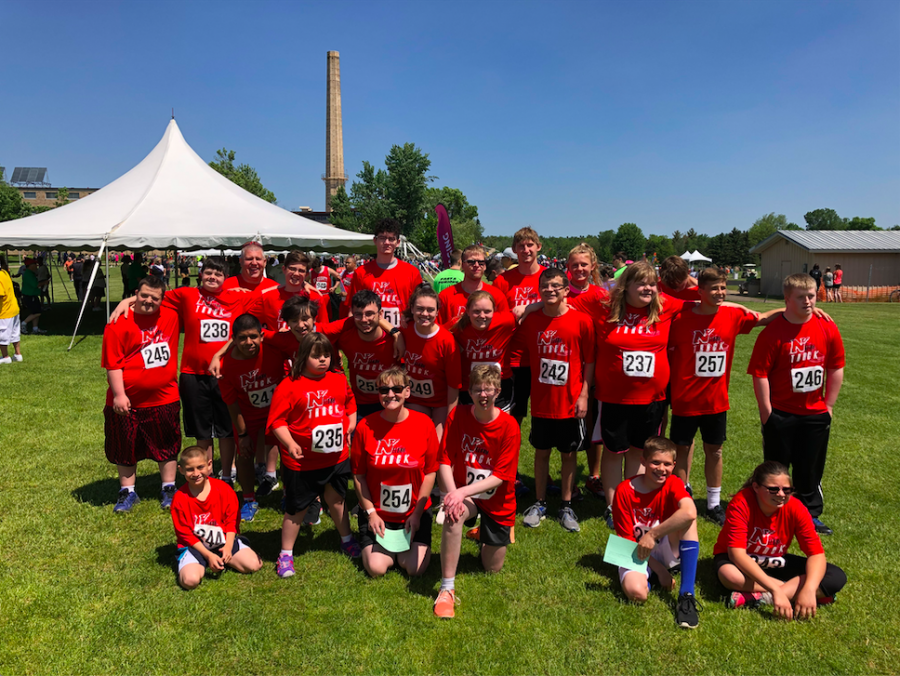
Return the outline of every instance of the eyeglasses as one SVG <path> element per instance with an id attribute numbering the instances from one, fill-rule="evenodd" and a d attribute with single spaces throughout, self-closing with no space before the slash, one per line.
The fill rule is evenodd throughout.
<path id="1" fill-rule="evenodd" d="M 382 243 L 397 243 L 398 239 L 394 237 L 380 236 L 374 238 L 376 241 Z"/>
<path id="2" fill-rule="evenodd" d="M 777 495 L 781 491 L 787 496 L 791 496 L 795 492 L 795 488 L 791 487 L 769 486 L 761 485 L 761 487 L 768 491 L 772 495 Z"/>
<path id="3" fill-rule="evenodd" d="M 468 265 L 473 266 L 485 266 L 487 262 L 483 259 L 469 259 L 464 262 Z"/>
<path id="4" fill-rule="evenodd" d="M 541 290 L 545 290 L 556 291 L 563 289 L 565 285 L 561 284 L 546 284 L 541 286 Z"/>
<path id="5" fill-rule="evenodd" d="M 378 387 L 377 390 L 379 394 L 383 395 L 387 395 L 388 393 L 401 394 L 406 388 L 405 386 L 395 385 L 397 386 L 383 387 Z"/>

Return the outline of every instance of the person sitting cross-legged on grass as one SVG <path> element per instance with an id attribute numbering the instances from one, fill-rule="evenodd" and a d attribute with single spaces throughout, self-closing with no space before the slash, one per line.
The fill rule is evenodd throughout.
<path id="1" fill-rule="evenodd" d="M 443 501 L 443 526 L 441 542 L 442 586 L 434 605 L 434 614 L 440 618 L 454 618 L 457 601 L 455 593 L 455 577 L 460 554 L 463 525 L 466 520 L 473 521 L 480 512 L 481 523 L 477 530 L 483 567 L 490 572 L 499 572 L 504 564 L 507 547 L 511 542 L 516 510 L 515 486 L 520 444 L 520 430 L 514 418 L 496 406 L 496 399 L 501 391 L 501 369 L 493 365 L 477 365 L 469 374 L 469 392 L 474 404 L 458 406 L 449 414 L 441 444 L 439 481 L 446 494 Z"/>
<path id="2" fill-rule="evenodd" d="M 714 563 L 720 581 L 731 593 L 726 604 L 731 608 L 773 605 L 775 614 L 788 620 L 815 617 L 817 606 L 831 603 L 847 581 L 844 571 L 835 565 L 827 562 L 813 519 L 806 508 L 794 494 L 795 490 L 786 466 L 771 460 L 759 465 L 728 506 L 725 523 L 714 548 Z M 795 536 L 805 557 L 788 553 L 788 548 Z"/>
<path id="3" fill-rule="evenodd" d="M 262 561 L 239 534 L 240 517 L 237 498 L 233 488 L 225 482 L 211 477 L 212 461 L 208 459 L 206 450 L 199 446 L 192 446 L 182 451 L 177 468 L 188 482 L 175 492 L 171 512 L 178 548 L 178 584 L 187 591 L 197 587 L 203 578 L 207 567 L 220 572 L 227 566 L 241 573 L 254 573 L 262 567 Z"/>
<path id="4" fill-rule="evenodd" d="M 625 480 L 617 487 L 612 507 L 612 515 L 616 533 L 620 537 L 637 542 L 637 554 L 640 559 L 648 561 L 650 574 L 655 574 L 663 588 L 674 590 L 675 582 L 671 571 L 678 564 L 681 568 L 681 580 L 676 611 L 676 625 L 691 629 L 698 627 L 698 605 L 694 595 L 694 587 L 699 551 L 696 508 L 681 479 L 673 474 L 676 457 L 676 445 L 667 438 L 651 437 L 644 444 L 641 461 L 646 472 Z M 636 603 L 643 603 L 647 599 L 650 582 L 647 574 L 619 567 L 619 577 L 623 591 L 628 599 Z"/>

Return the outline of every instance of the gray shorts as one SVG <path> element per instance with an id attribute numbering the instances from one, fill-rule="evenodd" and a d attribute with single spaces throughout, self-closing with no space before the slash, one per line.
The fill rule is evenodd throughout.
<path id="1" fill-rule="evenodd" d="M 185 566 L 192 564 L 197 564 L 206 568 L 208 564 L 204 556 L 196 549 L 192 547 L 187 547 L 179 550 L 177 571 L 180 573 Z M 242 536 L 236 536 L 232 550 L 232 556 L 236 554 L 240 551 L 250 547 Z"/>

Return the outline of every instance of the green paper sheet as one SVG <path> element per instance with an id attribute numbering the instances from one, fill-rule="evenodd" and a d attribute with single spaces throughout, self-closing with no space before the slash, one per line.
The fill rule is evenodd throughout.
<path id="1" fill-rule="evenodd" d="M 393 530 L 386 528 L 384 537 L 376 535 L 376 542 L 388 552 L 397 553 L 408 551 L 410 548 L 410 533 L 405 532 L 405 529 Z"/>
<path id="2" fill-rule="evenodd" d="M 627 539 L 611 534 L 609 537 L 603 559 L 604 561 L 613 565 L 640 572 L 647 573 L 648 565 L 647 561 L 641 561 L 636 555 L 637 543 Z"/>

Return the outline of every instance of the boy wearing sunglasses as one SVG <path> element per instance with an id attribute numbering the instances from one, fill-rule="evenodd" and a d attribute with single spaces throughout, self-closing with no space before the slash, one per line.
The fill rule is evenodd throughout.
<path id="1" fill-rule="evenodd" d="M 468 299 L 471 294 L 477 291 L 482 290 L 490 294 L 494 299 L 496 311 L 509 311 L 509 306 L 506 297 L 498 288 L 490 284 L 485 283 L 484 276 L 487 264 L 487 259 L 484 249 L 478 245 L 471 245 L 463 250 L 461 261 L 462 265 L 463 280 L 442 290 L 439 295 L 440 305 L 439 324 L 447 325 L 465 312 Z"/>

